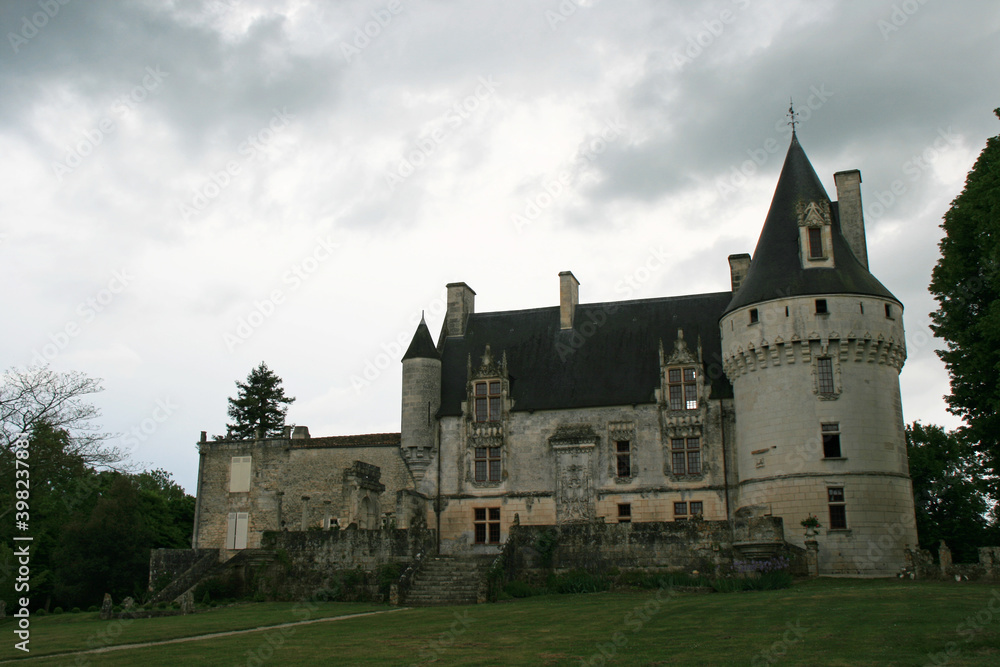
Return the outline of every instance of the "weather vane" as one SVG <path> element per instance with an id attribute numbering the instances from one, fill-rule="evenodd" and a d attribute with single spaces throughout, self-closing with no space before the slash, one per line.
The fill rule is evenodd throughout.
<path id="1" fill-rule="evenodd" d="M 788 114 L 789 120 L 787 124 L 791 126 L 793 131 L 793 135 L 795 134 L 796 126 L 798 123 L 798 114 L 794 111 L 794 107 L 793 102 L 790 96 L 790 104 Z"/>

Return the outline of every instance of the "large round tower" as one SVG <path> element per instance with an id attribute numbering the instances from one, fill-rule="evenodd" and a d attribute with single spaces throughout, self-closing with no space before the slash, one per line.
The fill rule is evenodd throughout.
<path id="1" fill-rule="evenodd" d="M 909 478 L 898 377 L 906 356 L 901 303 L 868 271 L 858 171 L 837 173 L 838 201 L 832 204 L 794 133 L 772 202 L 748 271 L 720 322 L 725 371 L 733 385 L 736 416 L 737 508 L 783 516 L 787 541 L 802 545 L 806 539 L 800 521 L 814 514 L 821 525 L 817 535 L 820 573 L 895 574 L 905 563 L 904 549 L 917 541 L 911 484 Z"/>
<path id="2" fill-rule="evenodd" d="M 436 446 L 437 422 L 437 413 L 440 407 L 441 387 L 441 359 L 423 316 L 402 361 L 401 453 L 418 483 L 422 480 Z"/>

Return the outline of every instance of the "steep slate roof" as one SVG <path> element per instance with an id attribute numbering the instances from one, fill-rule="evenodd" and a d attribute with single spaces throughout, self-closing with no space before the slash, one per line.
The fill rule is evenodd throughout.
<path id="1" fill-rule="evenodd" d="M 832 233 L 834 268 L 802 268 L 799 253 L 798 204 L 814 201 L 830 203 L 829 198 L 798 140 L 793 134 L 777 186 L 746 277 L 726 309 L 727 313 L 741 307 L 778 298 L 810 294 L 831 294 L 840 293 L 870 295 L 897 300 L 856 258 L 841 231 L 838 206 L 832 206 Z"/>
<path id="2" fill-rule="evenodd" d="M 469 316 L 464 337 L 444 337 L 442 348 L 442 402 L 439 416 L 461 415 L 461 402 L 466 399 L 467 366 L 470 355 L 473 373 L 480 365 L 487 343 L 497 364 L 506 355 L 514 411 L 654 403 L 654 390 L 660 387 L 659 344 L 661 340 L 667 357 L 672 354 L 679 327 L 692 354 L 696 354 L 700 336 L 705 366 L 712 381 L 712 398 L 732 397 L 732 389 L 722 372 L 719 319 L 732 294 L 728 292 L 576 306 L 574 331 L 560 331 L 560 307 L 489 313 L 474 313 Z"/>
<path id="3" fill-rule="evenodd" d="M 440 355 L 434 343 L 422 314 L 421 320 L 417 328 L 409 346 L 401 361 L 413 358 L 421 358 L 440 359 Z"/>

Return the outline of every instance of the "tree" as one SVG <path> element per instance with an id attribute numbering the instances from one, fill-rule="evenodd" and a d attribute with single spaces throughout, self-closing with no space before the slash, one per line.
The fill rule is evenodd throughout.
<path id="1" fill-rule="evenodd" d="M 959 431 L 946 432 L 939 426 L 932 425 L 924 426 L 917 422 L 906 426 L 906 439 L 914 497 L 917 529 L 921 547 L 933 550 L 942 538 L 952 549 L 956 562 L 978 562 L 978 546 L 994 545 L 997 535 L 996 526 L 991 526 L 987 517 L 991 502 L 987 494 L 987 481 L 982 474 L 982 456 L 978 455 Z"/>
<path id="2" fill-rule="evenodd" d="M 36 426 L 43 423 L 50 429 L 63 432 L 66 436 L 63 452 L 67 455 L 80 457 L 85 465 L 121 470 L 128 467 L 124 464 L 128 454 L 124 450 L 104 444 L 109 435 L 100 431 L 91 421 L 99 415 L 99 410 L 88 402 L 86 398 L 103 390 L 100 380 L 91 378 L 80 372 L 57 373 L 45 367 L 32 367 L 24 370 L 12 369 L 5 372 L 0 387 L 0 451 L 11 452 L 15 441 L 20 437 L 28 437 Z"/>
<path id="3" fill-rule="evenodd" d="M 946 349 L 938 352 L 951 376 L 951 392 L 947 399 L 950 411 L 962 417 L 967 427 L 966 436 L 980 454 L 984 454 L 996 480 L 1000 469 L 1000 135 L 989 139 L 967 178 L 963 191 L 952 203 L 941 224 L 946 234 L 940 243 L 941 256 L 933 271 L 930 289 L 940 306 L 932 315 L 934 334 L 945 341 Z M 1000 108 L 993 111 L 1000 117 Z M 994 496 L 1000 491 L 995 485 Z"/>
<path id="4" fill-rule="evenodd" d="M 251 371 L 245 384 L 237 381 L 238 397 L 228 399 L 229 403 L 228 415 L 235 421 L 227 426 L 231 437 L 246 439 L 255 437 L 259 428 L 263 436 L 279 435 L 283 428 L 288 405 L 296 400 L 292 397 L 285 397 L 282 380 L 267 367 L 262 361 L 259 366 Z"/>

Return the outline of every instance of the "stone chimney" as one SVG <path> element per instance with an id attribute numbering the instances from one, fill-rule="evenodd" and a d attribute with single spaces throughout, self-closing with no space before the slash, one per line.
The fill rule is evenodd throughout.
<path id="1" fill-rule="evenodd" d="M 862 181 L 859 169 L 834 173 L 837 192 L 840 223 L 842 233 L 856 257 L 867 270 L 868 262 L 860 187 Z"/>
<path id="2" fill-rule="evenodd" d="M 746 276 L 751 262 L 751 254 L 743 253 L 730 255 L 728 257 L 731 273 L 731 288 L 734 293 L 741 287 L 742 283 Z"/>
<path id="3" fill-rule="evenodd" d="M 291 436 L 292 439 L 309 439 L 310 437 L 309 430 L 307 426 L 294 426 Z"/>
<path id="4" fill-rule="evenodd" d="M 464 336 L 468 316 L 474 312 L 475 292 L 463 282 L 447 284 L 446 336 Z"/>
<path id="5" fill-rule="evenodd" d="M 571 271 L 564 271 L 559 273 L 560 281 L 560 329 L 572 329 L 574 320 L 576 306 L 578 305 L 579 301 L 578 289 L 579 283 Z"/>

